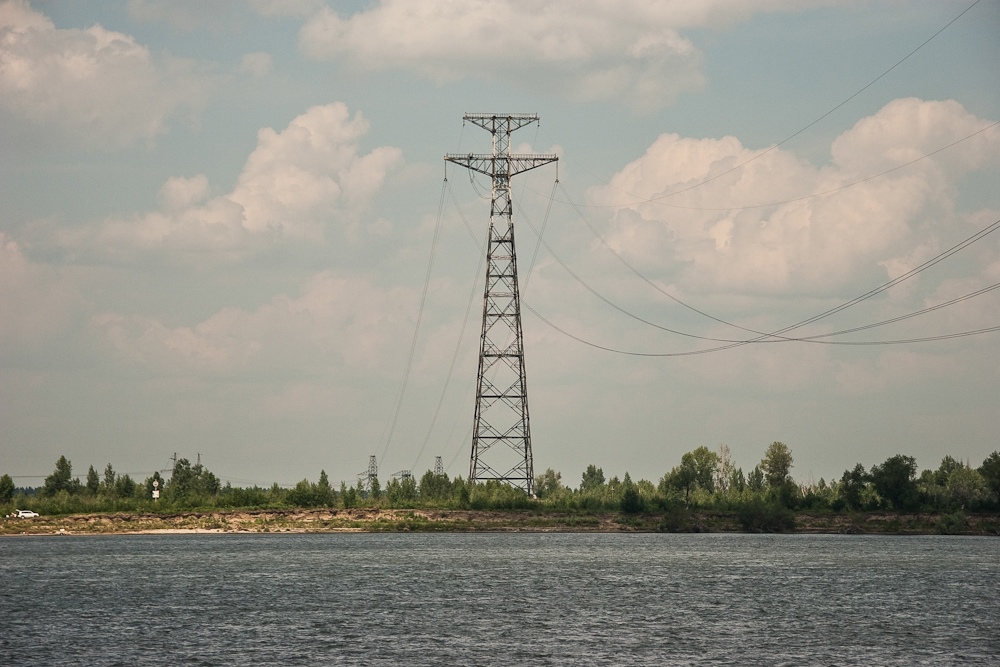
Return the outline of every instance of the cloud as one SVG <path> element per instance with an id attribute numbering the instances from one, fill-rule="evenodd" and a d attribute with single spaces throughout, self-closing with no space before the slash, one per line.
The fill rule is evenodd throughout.
<path id="1" fill-rule="evenodd" d="M 207 96 L 208 78 L 199 73 L 190 61 L 165 56 L 157 58 L 130 36 L 95 25 L 86 29 L 57 29 L 48 17 L 32 10 L 25 0 L 8 0 L 0 5 L 0 109 L 23 122 L 42 128 L 57 128 L 84 145 L 121 147 L 139 140 L 149 141 L 166 132 L 169 118 L 182 113 L 192 113 L 201 106 Z"/>
<path id="2" fill-rule="evenodd" d="M 817 168 L 784 149 L 750 150 L 734 138 L 692 139 L 670 134 L 660 136 L 644 156 L 623 168 L 607 186 L 591 190 L 593 203 L 616 207 L 607 236 L 610 243 L 657 279 L 675 282 L 688 291 L 745 294 L 835 293 L 901 273 L 943 249 L 942 230 L 960 224 L 955 215 L 955 189 L 963 176 L 1000 156 L 1000 129 L 994 127 L 948 150 L 888 174 L 852 186 L 857 181 L 928 154 L 989 125 L 954 101 L 938 102 L 910 98 L 893 101 L 873 116 L 863 119 L 833 142 L 831 163 Z M 828 194 L 802 199 L 820 191 Z"/>
<path id="3" fill-rule="evenodd" d="M 257 147 L 249 156 L 231 192 L 210 198 L 210 187 L 205 175 L 170 178 L 161 189 L 159 199 L 161 210 L 126 219 L 110 219 L 92 225 L 54 230 L 55 243 L 69 254 L 132 262 L 152 251 L 194 256 L 209 254 L 235 261 L 273 242 L 321 241 L 331 227 L 338 238 L 354 238 L 363 232 L 361 217 L 389 173 L 403 162 L 400 149 L 381 146 L 366 154 L 359 154 L 358 142 L 369 130 L 369 124 L 359 111 L 352 116 L 342 102 L 314 107 L 292 120 L 282 132 L 267 127 L 259 131 Z"/>
<path id="4" fill-rule="evenodd" d="M 441 0 L 414 3 L 407 0 L 384 0 L 372 8 L 346 16 L 326 7 L 315 14 L 302 29 L 299 42 L 306 55 L 319 60 L 344 60 L 361 69 L 374 70 L 396 68 L 413 71 L 438 82 L 488 77 L 555 90 L 576 100 L 623 99 L 638 111 L 650 111 L 671 103 L 680 93 L 698 89 L 703 85 L 702 56 L 690 40 L 679 33 L 681 28 L 705 24 L 723 3 L 666 4 L 661 3 L 558 0 L 541 4 L 524 0 L 487 1 Z"/>
<path id="5" fill-rule="evenodd" d="M 664 133 L 640 157 L 624 167 L 607 184 L 589 190 L 587 216 L 603 224 L 602 235 L 630 264 L 670 293 L 708 314 L 756 331 L 773 331 L 821 313 L 905 272 L 1000 218 L 996 208 L 968 211 L 969 196 L 1000 163 L 1000 128 L 989 129 L 930 157 L 870 180 L 861 180 L 936 151 L 991 125 L 953 101 L 925 101 L 909 98 L 894 101 L 846 131 L 831 144 L 830 162 L 816 166 L 786 149 L 750 149 L 733 137 L 695 139 Z M 996 333 L 923 345 L 878 347 L 840 347 L 811 343 L 757 343 L 722 352 L 646 362 L 619 356 L 599 357 L 602 383 L 629 386 L 623 373 L 634 364 L 663 381 L 760 396 L 792 396 L 799 392 L 826 391 L 838 396 L 868 395 L 911 386 L 925 377 L 941 383 L 985 378 L 997 364 L 983 364 L 981 351 L 995 345 Z M 670 335 L 627 318 L 596 300 L 543 256 L 532 278 L 529 301 L 547 320 L 588 341 L 620 350 L 666 354 L 709 349 L 723 344 Z M 998 282 L 1000 258 L 995 244 L 987 241 L 888 292 L 789 335 L 807 336 L 868 324 L 915 312 Z M 576 253 L 561 256 L 597 290 L 622 307 L 662 326 L 710 338 L 741 340 L 753 335 L 694 315 L 643 285 L 586 231 L 573 224 Z M 999 290 L 931 313 L 835 340 L 880 341 L 943 335 L 995 326 Z M 566 341 L 529 314 L 526 318 L 533 359 L 604 355 Z M 561 378 L 574 374 L 546 363 Z"/>
<path id="6" fill-rule="evenodd" d="M 27 258 L 19 245 L 0 230 L 0 329 L 0 350 L 5 354 L 36 347 L 55 339 L 71 320 L 72 312 L 79 306 L 80 282 L 66 275 L 67 271 L 52 270 Z"/>
<path id="7" fill-rule="evenodd" d="M 300 47 L 308 56 L 318 60 L 341 60 L 363 70 L 406 69 L 440 83 L 464 79 L 496 78 L 515 85 L 557 93 L 576 101 L 618 100 L 638 113 L 648 113 L 673 103 L 679 94 L 700 90 L 705 84 L 702 53 L 682 31 L 695 28 L 724 28 L 756 13 L 794 10 L 818 5 L 794 0 L 749 3 L 736 0 L 671 3 L 636 0 L 554 0 L 540 4 L 531 0 L 382 0 L 369 8 L 347 16 L 325 6 L 313 15 L 300 31 Z"/>
<path id="8" fill-rule="evenodd" d="M 124 361 L 168 375 L 221 376 L 261 372 L 281 375 L 318 376 L 394 372 L 396 367 L 386 368 L 383 362 L 387 353 L 399 347 L 398 335 L 412 327 L 406 318 L 412 315 L 415 296 L 411 290 L 402 287 L 380 288 L 364 278 L 325 271 L 313 276 L 301 285 L 298 296 L 278 295 L 255 310 L 225 308 L 193 326 L 170 326 L 157 318 L 106 313 L 93 317 L 92 326 Z"/>

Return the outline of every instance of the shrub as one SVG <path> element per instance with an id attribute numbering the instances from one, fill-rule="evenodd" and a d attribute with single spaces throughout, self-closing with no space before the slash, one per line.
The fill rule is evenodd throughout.
<path id="1" fill-rule="evenodd" d="M 772 504 L 768 504 L 758 501 L 752 501 L 743 505 L 737 512 L 738 520 L 744 531 L 757 533 L 766 532 L 789 532 L 795 530 L 795 518 L 793 513 L 787 508 Z"/>

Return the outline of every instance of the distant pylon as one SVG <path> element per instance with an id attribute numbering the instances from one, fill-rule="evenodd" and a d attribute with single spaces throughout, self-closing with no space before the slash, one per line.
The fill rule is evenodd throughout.
<path id="1" fill-rule="evenodd" d="M 372 488 L 372 481 L 377 480 L 378 472 L 377 458 L 374 454 L 369 457 L 369 463 L 367 471 L 364 471 L 358 474 L 358 480 L 362 483 L 362 487 L 365 491 L 370 492 Z"/>
<path id="2" fill-rule="evenodd" d="M 444 476 L 444 469 L 441 456 L 436 456 L 434 465 L 433 474 L 436 476 Z"/>
<path id="3" fill-rule="evenodd" d="M 530 496 L 534 493 L 533 467 L 518 281 L 517 276 L 510 180 L 514 175 L 557 161 L 556 155 L 510 153 L 510 137 L 513 131 L 538 121 L 538 114 L 465 114 L 462 119 L 489 131 L 492 136 L 492 153 L 459 155 L 446 154 L 444 159 L 491 177 L 492 189 L 485 292 L 469 480 L 473 482 L 496 480 L 524 489 Z"/>

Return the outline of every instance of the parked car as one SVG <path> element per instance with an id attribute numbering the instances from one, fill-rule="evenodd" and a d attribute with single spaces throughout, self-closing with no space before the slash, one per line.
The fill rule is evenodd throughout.
<path id="1" fill-rule="evenodd" d="M 29 510 L 24 510 L 16 509 L 14 513 L 8 516 L 12 518 L 35 518 L 40 516 L 39 514 L 33 511 Z"/>

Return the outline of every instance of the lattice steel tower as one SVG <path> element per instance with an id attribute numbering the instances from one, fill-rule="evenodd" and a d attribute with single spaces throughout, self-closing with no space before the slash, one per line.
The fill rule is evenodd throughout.
<path id="1" fill-rule="evenodd" d="M 513 176 L 558 160 L 556 155 L 510 153 L 510 136 L 515 130 L 538 121 L 538 114 L 465 114 L 462 119 L 489 131 L 492 136 L 492 154 L 446 154 L 444 159 L 491 177 L 492 188 L 482 329 L 469 480 L 474 481 L 498 480 L 523 489 L 531 496 L 534 492 L 533 466 L 514 234 L 510 181 Z"/>

